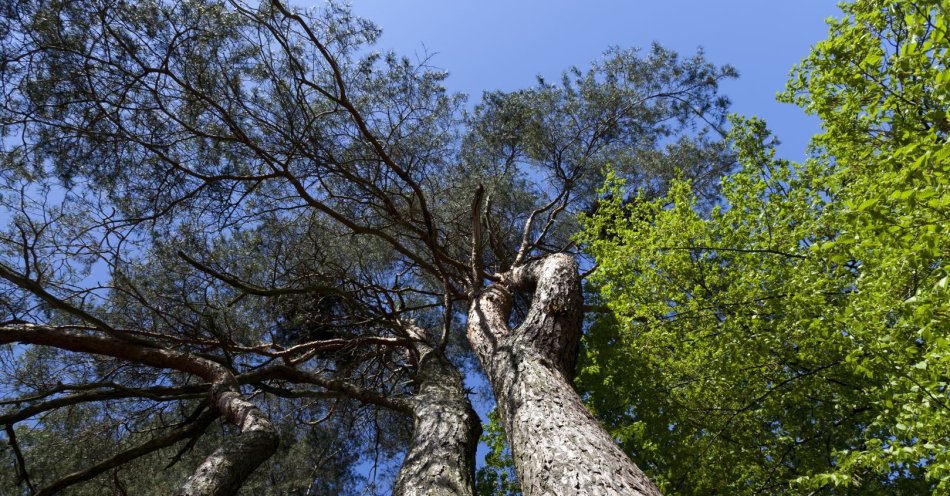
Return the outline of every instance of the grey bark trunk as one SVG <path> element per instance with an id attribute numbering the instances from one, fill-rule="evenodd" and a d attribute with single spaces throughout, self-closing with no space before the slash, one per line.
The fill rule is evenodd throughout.
<path id="1" fill-rule="evenodd" d="M 543 495 L 660 495 L 659 491 L 646 476 L 623 452 L 582 403 L 571 383 L 581 330 L 583 298 L 577 266 L 572 257 L 557 253 L 530 264 L 513 269 L 502 283 L 489 286 L 474 299 L 469 312 L 468 338 L 480 361 L 494 392 L 499 412 L 504 424 L 523 492 L 526 496 Z M 511 304 L 511 291 L 535 291 L 531 307 L 524 322 L 514 331 L 508 327 Z"/>
<path id="2" fill-rule="evenodd" d="M 241 433 L 235 438 L 229 440 L 207 457 L 204 461 L 184 483 L 177 492 L 177 496 L 229 496 L 237 493 L 247 478 L 253 473 L 256 468 L 273 455 L 278 446 L 279 436 L 276 428 L 263 414 L 257 406 L 245 400 L 236 391 L 226 390 L 216 396 L 218 409 L 226 420 L 239 427 Z"/>
<path id="3" fill-rule="evenodd" d="M 462 376 L 440 351 L 424 344 L 416 344 L 420 357 L 417 375 L 419 388 L 411 403 L 413 412 L 413 433 L 410 446 L 394 486 L 394 496 L 449 495 L 474 496 L 475 454 L 481 430 L 480 420 L 471 405 L 464 388 Z"/>

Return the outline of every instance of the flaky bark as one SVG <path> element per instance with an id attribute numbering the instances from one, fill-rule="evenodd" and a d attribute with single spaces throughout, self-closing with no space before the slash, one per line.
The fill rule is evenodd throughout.
<path id="1" fill-rule="evenodd" d="M 222 496 L 235 494 L 249 475 L 277 450 L 278 431 L 256 406 L 241 397 L 237 380 L 223 365 L 191 354 L 156 346 L 147 346 L 110 337 L 103 337 L 47 326 L 24 324 L 0 328 L 0 344 L 14 342 L 55 347 L 70 351 L 103 355 L 158 368 L 171 369 L 196 375 L 211 383 L 212 400 L 222 418 L 241 429 L 239 435 L 211 454 L 177 492 L 178 496 Z"/>
<path id="2" fill-rule="evenodd" d="M 481 430 L 480 420 L 471 405 L 464 388 L 462 376 L 440 351 L 429 346 L 420 341 L 415 346 L 420 356 L 417 375 L 419 390 L 411 400 L 413 415 L 413 433 L 410 445 L 394 487 L 394 496 L 449 495 L 474 496 L 475 454 Z"/>
<path id="3" fill-rule="evenodd" d="M 222 496 L 236 494 L 244 482 L 258 466 L 271 457 L 278 447 L 279 437 L 276 427 L 264 416 L 257 406 L 243 399 L 237 391 L 237 385 L 232 376 L 232 384 L 222 383 L 223 392 L 216 394 L 218 408 L 223 417 L 240 429 L 239 436 L 229 440 L 210 455 L 206 459 L 184 483 L 176 494 L 180 496 Z"/>
<path id="4" fill-rule="evenodd" d="M 501 283 L 489 286 L 474 299 L 469 312 L 468 338 L 491 384 L 510 445 L 524 495 L 660 495 L 659 491 L 617 445 L 584 406 L 571 384 L 581 329 L 583 299 L 577 265 L 569 255 L 555 254 L 530 264 L 513 269 Z M 511 291 L 535 292 L 530 310 L 524 322 L 514 331 L 507 325 L 511 308 Z"/>

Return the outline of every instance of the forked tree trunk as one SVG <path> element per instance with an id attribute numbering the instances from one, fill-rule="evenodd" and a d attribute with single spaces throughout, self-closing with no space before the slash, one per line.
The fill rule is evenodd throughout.
<path id="1" fill-rule="evenodd" d="M 499 413 L 505 428 L 524 495 L 660 495 L 659 491 L 615 443 L 582 403 L 571 383 L 581 330 L 583 298 L 577 265 L 571 256 L 556 253 L 533 263 L 513 269 L 502 283 L 489 286 L 474 299 L 469 312 L 468 338 L 480 361 L 494 392 Z M 511 291 L 535 292 L 526 320 L 512 331 L 508 326 L 512 300 Z"/>
<path id="2" fill-rule="evenodd" d="M 410 445 L 394 487 L 394 496 L 449 495 L 474 496 L 475 454 L 481 430 L 480 420 L 471 405 L 464 388 L 462 375 L 438 350 L 420 342 L 415 345 L 420 357 L 417 375 L 419 390 L 410 401 L 413 412 L 413 433 Z"/>
<path id="3" fill-rule="evenodd" d="M 256 405 L 245 400 L 230 387 L 225 386 L 224 391 L 215 395 L 217 406 L 223 418 L 240 428 L 238 436 L 227 441 L 210 455 L 205 460 L 182 485 L 176 494 L 180 496 L 229 496 L 237 493 L 247 478 L 265 461 L 272 456 L 278 446 L 279 437 L 276 427 L 263 414 Z"/>

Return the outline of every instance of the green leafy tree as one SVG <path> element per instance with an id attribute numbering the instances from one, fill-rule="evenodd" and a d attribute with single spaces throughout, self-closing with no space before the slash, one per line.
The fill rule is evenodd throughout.
<path id="1" fill-rule="evenodd" d="M 783 98 L 820 117 L 823 131 L 814 138 L 810 159 L 799 165 L 776 158 L 773 140 L 762 121 L 735 119 L 732 137 L 742 168 L 723 182 L 723 202 L 711 210 L 700 209 L 689 181 L 675 182 L 667 196 L 650 202 L 627 190 L 622 180 L 608 180 L 601 208 L 587 220 L 583 240 L 599 264 L 594 280 L 610 315 L 595 322 L 587 337 L 585 363 L 578 379 L 593 411 L 660 487 L 670 494 L 907 494 L 946 493 L 950 488 L 950 340 L 947 259 L 950 254 L 950 150 L 948 2 L 869 0 L 843 5 L 845 17 L 830 22 L 830 33 L 794 71 Z"/>
<path id="2" fill-rule="evenodd" d="M 514 462 L 512 458 L 510 448 L 507 443 L 503 426 L 496 410 L 492 410 L 488 415 L 488 419 L 481 440 L 488 447 L 483 466 L 479 468 L 476 474 L 476 486 L 477 494 L 484 496 L 519 496 L 521 492 L 514 469 Z"/>

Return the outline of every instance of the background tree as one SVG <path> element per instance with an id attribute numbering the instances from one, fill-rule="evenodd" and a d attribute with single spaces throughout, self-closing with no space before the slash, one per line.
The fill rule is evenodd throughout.
<path id="1" fill-rule="evenodd" d="M 704 214 L 688 181 L 677 181 L 664 199 L 624 203 L 620 199 L 628 190 L 619 179 L 607 182 L 608 199 L 587 223 L 584 240 L 599 264 L 595 278 L 604 302 L 614 313 L 591 327 L 580 381 L 592 408 L 642 467 L 669 493 L 918 494 L 947 492 L 948 479 L 947 323 L 948 187 L 948 51 L 946 2 L 860 1 L 843 6 L 846 17 L 830 22 L 830 33 L 794 71 L 784 97 L 821 118 L 823 132 L 814 138 L 811 159 L 799 165 L 775 158 L 774 142 L 762 121 L 738 120 L 732 138 L 742 169 L 724 181 L 722 204 Z"/>
<path id="2" fill-rule="evenodd" d="M 656 47 L 645 53 L 612 49 L 588 71 L 571 70 L 560 83 L 509 94 L 492 93 L 470 113 L 441 86 L 446 74 L 389 53 L 370 52 L 380 29 L 337 5 L 306 13 L 278 2 L 112 1 L 49 2 L 25 0 L 2 6 L 0 24 L 3 160 L 2 307 L 4 421 L 14 477 L 4 481 L 43 495 L 87 481 L 120 495 L 143 483 L 125 464 L 159 465 L 171 451 L 198 465 L 173 469 L 192 474 L 178 490 L 183 494 L 255 493 L 262 487 L 307 493 L 346 487 L 354 477 L 353 464 L 406 455 L 394 486 L 397 493 L 474 492 L 474 450 L 480 429 L 461 380 L 472 342 L 497 394 L 512 387 L 541 397 L 543 406 L 568 405 L 570 437 L 542 427 L 558 418 L 506 404 L 500 407 L 526 491 L 652 488 L 586 411 L 570 385 L 583 311 L 574 244 L 575 212 L 591 207 L 603 160 L 612 159 L 628 178 L 660 193 L 679 168 L 708 187 L 733 161 L 718 139 L 727 101 L 718 95 L 718 82 L 735 72 Z M 73 443 L 94 448 L 91 464 L 57 464 L 41 441 L 70 429 L 68 421 L 86 423 Z M 335 456 L 329 475 L 307 471 L 294 449 L 314 460 Z M 606 454 L 622 476 L 584 468 Z M 503 382 L 507 369 L 535 383 Z M 104 429 L 110 433 L 108 442 L 89 441 Z M 567 450 L 540 450 L 559 440 Z M 257 465 L 270 466 L 246 481 Z M 225 425 L 208 435 L 219 416 Z M 540 470 L 554 460 L 560 470 Z"/>

